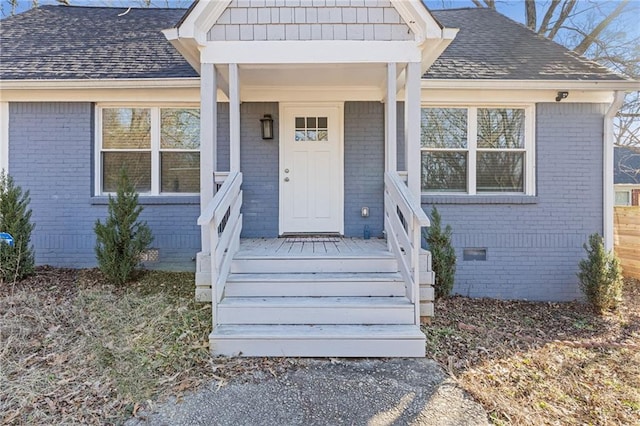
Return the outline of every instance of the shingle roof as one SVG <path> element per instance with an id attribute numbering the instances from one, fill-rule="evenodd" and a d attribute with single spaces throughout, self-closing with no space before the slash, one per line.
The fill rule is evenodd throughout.
<path id="1" fill-rule="evenodd" d="M 0 79 L 109 79 L 197 77 L 197 73 L 167 41 L 160 31 L 175 26 L 185 13 L 185 9 L 132 9 L 121 17 L 126 8 L 44 6 L 0 21 Z M 447 27 L 461 28 L 456 38 L 424 77 L 434 79 L 587 80 L 624 80 L 621 76 L 574 54 L 562 47 L 535 34 L 531 31 L 492 10 L 472 8 L 434 11 L 434 17 Z"/>
<path id="2" fill-rule="evenodd" d="M 3 20 L 0 25 L 0 79 L 101 79 L 198 77 L 197 73 L 165 38 L 161 30 L 173 27 L 185 13 L 185 9 L 133 9 L 121 16 L 128 9 L 122 8 L 44 6 Z"/>
<path id="3" fill-rule="evenodd" d="M 614 184 L 640 184 L 640 148 L 616 147 L 614 149 Z"/>
<path id="4" fill-rule="evenodd" d="M 486 8 L 468 8 L 430 11 L 445 27 L 461 29 L 450 45 L 423 77 L 431 79 L 494 79 L 517 80 L 625 80 L 621 76 L 594 62 L 586 60 L 558 44 L 538 35 L 524 26 L 515 22 L 493 10 Z"/>

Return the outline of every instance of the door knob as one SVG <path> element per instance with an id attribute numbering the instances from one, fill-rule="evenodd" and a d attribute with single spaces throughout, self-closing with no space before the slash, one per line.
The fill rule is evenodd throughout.
<path id="1" fill-rule="evenodd" d="M 285 182 L 289 182 L 290 178 L 289 180 L 289 177 L 285 177 L 284 180 Z"/>
<path id="2" fill-rule="evenodd" d="M 285 173 L 289 173 L 289 169 L 288 168 L 284 170 Z"/>

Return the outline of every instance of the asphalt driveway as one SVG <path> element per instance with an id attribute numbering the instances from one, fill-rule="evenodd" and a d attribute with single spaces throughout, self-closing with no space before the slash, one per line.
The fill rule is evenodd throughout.
<path id="1" fill-rule="evenodd" d="M 425 359 L 341 360 L 305 360 L 300 368 L 285 373 L 277 377 L 260 377 L 236 379 L 221 387 L 214 383 L 208 387 L 184 397 L 181 402 L 172 401 L 156 406 L 152 412 L 144 412 L 126 422 L 127 426 L 146 425 L 391 425 L 488 425 L 487 415 L 481 406 L 464 393 L 442 370 L 435 362 Z"/>

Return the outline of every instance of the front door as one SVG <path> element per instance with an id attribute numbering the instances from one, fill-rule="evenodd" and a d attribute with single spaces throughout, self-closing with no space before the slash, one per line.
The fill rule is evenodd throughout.
<path id="1" fill-rule="evenodd" d="M 316 106 L 288 105 L 281 105 L 280 155 L 280 234 L 301 233 L 334 233 L 343 234 L 343 144 L 342 105 L 337 104 Z"/>

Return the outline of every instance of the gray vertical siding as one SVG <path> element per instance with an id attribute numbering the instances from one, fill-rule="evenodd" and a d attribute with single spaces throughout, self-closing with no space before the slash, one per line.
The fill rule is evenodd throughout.
<path id="1" fill-rule="evenodd" d="M 362 237 L 365 224 L 369 226 L 372 238 L 382 236 L 384 225 L 384 204 L 384 105 L 379 102 L 346 102 L 344 108 L 344 207 L 345 236 Z M 370 216 L 366 218 L 361 217 L 361 209 L 365 206 L 370 208 Z"/>
<path id="2" fill-rule="evenodd" d="M 513 299 L 548 300 L 570 300 L 581 297 L 576 276 L 578 261 L 585 256 L 582 245 L 591 233 L 602 232 L 602 154 L 603 122 L 606 105 L 554 103 L 537 105 L 536 147 L 537 167 L 537 197 L 529 197 L 526 204 L 517 204 L 517 197 L 489 197 L 488 203 L 454 203 L 453 198 L 423 197 L 423 209 L 429 213 L 434 201 L 445 223 L 451 224 L 454 232 L 453 242 L 458 256 L 458 264 L 454 292 L 466 295 Z M 462 261 L 462 250 L 466 247 L 487 247 L 487 261 Z"/>
<path id="3" fill-rule="evenodd" d="M 10 103 L 9 154 L 11 173 L 17 183 L 31 194 L 32 219 L 36 226 L 32 238 L 38 264 L 49 264 L 57 266 L 84 267 L 95 265 L 94 249 L 95 239 L 93 228 L 95 220 L 106 216 L 105 200 L 93 198 L 93 148 L 94 144 L 93 105 L 89 103 Z M 196 224 L 199 208 L 196 197 L 189 197 L 190 204 L 174 204 L 188 200 L 164 197 L 163 204 L 155 204 L 161 199 L 155 199 L 151 205 L 145 205 L 142 219 L 148 222 L 155 236 L 154 247 L 160 250 L 160 263 L 152 266 L 186 269 L 193 267 L 192 259 L 199 250 L 200 238 L 199 229 Z"/>
<path id="4" fill-rule="evenodd" d="M 279 208 L 279 130 L 278 103 L 242 103 L 241 108 L 241 169 L 243 173 L 243 224 L 242 237 L 277 237 L 279 222 L 278 212 Z M 266 114 L 271 114 L 274 120 L 274 140 L 262 140 L 261 135 L 260 119 Z"/>

